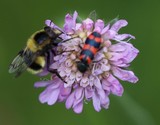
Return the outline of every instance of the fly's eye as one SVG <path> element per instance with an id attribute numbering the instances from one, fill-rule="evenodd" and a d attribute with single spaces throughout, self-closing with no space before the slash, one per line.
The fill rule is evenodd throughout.
<path id="1" fill-rule="evenodd" d="M 34 38 L 37 43 L 40 44 L 41 44 L 49 38 L 49 36 L 44 32 L 39 32 L 41 33 L 37 33 Z"/>

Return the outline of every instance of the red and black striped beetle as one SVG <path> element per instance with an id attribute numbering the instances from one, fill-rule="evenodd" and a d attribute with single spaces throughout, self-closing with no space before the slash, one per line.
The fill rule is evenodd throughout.
<path id="1" fill-rule="evenodd" d="M 92 32 L 87 38 L 81 52 L 79 57 L 80 61 L 77 62 L 77 66 L 78 70 L 82 73 L 86 72 L 87 68 L 88 70 L 89 65 L 92 61 L 93 60 L 95 55 L 100 48 L 101 42 L 102 42 L 101 38 L 101 34 L 97 32 Z"/>

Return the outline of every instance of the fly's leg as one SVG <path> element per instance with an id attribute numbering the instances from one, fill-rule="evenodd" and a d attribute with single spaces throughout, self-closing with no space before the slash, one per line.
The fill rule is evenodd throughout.
<path id="1" fill-rule="evenodd" d="M 49 52 L 47 52 L 47 70 L 51 73 L 55 74 L 65 83 L 66 83 L 63 79 L 59 74 L 57 71 L 58 70 L 52 69 L 50 69 L 49 65 L 50 67 L 50 58 L 51 56 Z"/>

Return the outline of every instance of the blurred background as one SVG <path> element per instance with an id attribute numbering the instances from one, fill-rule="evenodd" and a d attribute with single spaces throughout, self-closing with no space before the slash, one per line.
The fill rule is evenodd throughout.
<path id="1" fill-rule="evenodd" d="M 143 1 L 137 0 L 120 0 L 98 0 L 97 2 L 92 0 L 53 0 L 55 1 L 48 0 L 42 1 L 44 0 L 16 0 L 12 1 L 2 0 L 0 2 L 0 78 L 0 125 L 61 125 L 65 124 L 74 125 L 98 125 L 96 124 L 105 125 L 156 125 L 160 124 L 159 114 L 160 112 L 160 65 L 160 58 L 159 53 L 160 49 L 160 0 L 147 0 Z M 92 10 L 96 10 L 98 17 L 109 21 L 119 15 L 120 18 L 125 19 L 129 22 L 129 25 L 121 30 L 120 32 L 133 34 L 136 38 L 136 40 L 132 40 L 133 45 L 139 49 L 140 53 L 131 66 L 131 68 L 139 78 L 139 82 L 133 85 L 133 84 L 122 82 L 125 90 L 123 97 L 110 96 L 110 108 L 107 110 L 103 109 L 98 114 L 94 109 L 91 102 L 84 105 L 83 113 L 79 115 L 75 114 L 72 110 L 67 110 L 64 103 L 58 103 L 53 106 L 49 106 L 45 104 L 41 104 L 38 99 L 38 95 L 44 89 L 35 89 L 33 86 L 34 82 L 38 81 L 41 79 L 26 72 L 21 77 L 14 79 L 8 72 L 8 66 L 19 50 L 25 46 L 26 41 L 31 34 L 36 31 L 43 28 L 45 19 L 51 19 L 58 25 L 62 26 L 64 20 L 64 16 L 68 13 L 73 13 L 76 9 L 81 17 L 87 17 Z"/>

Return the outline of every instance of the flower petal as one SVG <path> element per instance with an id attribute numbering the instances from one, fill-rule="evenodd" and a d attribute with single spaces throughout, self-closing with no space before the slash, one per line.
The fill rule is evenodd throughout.
<path id="1" fill-rule="evenodd" d="M 64 88 L 63 84 L 60 91 L 60 93 L 62 96 L 66 96 L 70 94 L 71 90 L 71 88 L 70 87 L 66 88 Z"/>
<path id="2" fill-rule="evenodd" d="M 74 109 L 73 107 L 74 112 L 78 114 L 82 112 L 83 108 L 83 101 L 80 102 L 80 103 L 75 106 L 74 105 Z"/>
<path id="3" fill-rule="evenodd" d="M 130 38 L 135 39 L 135 37 L 130 34 L 119 34 L 115 36 L 115 39 L 118 40 L 123 40 L 127 38 Z"/>
<path id="4" fill-rule="evenodd" d="M 39 101 L 42 103 L 46 103 L 48 100 L 50 95 L 47 90 L 44 90 L 39 96 Z"/>
<path id="5" fill-rule="evenodd" d="M 120 42 L 122 43 L 118 43 L 114 45 L 111 45 L 110 50 L 111 51 L 113 52 L 110 52 L 111 57 L 110 60 L 113 61 L 115 61 L 112 63 L 116 64 L 120 64 L 116 66 L 123 66 L 124 64 L 124 67 L 127 63 L 127 65 L 134 60 L 137 55 L 138 55 L 139 51 L 139 50 L 135 48 L 132 44 L 128 43 Z M 116 61 L 118 61 L 118 62 L 114 62 Z"/>
<path id="6" fill-rule="evenodd" d="M 102 100 L 105 99 L 106 96 L 104 90 L 102 89 L 95 89 L 97 90 L 97 94 L 98 94 L 100 99 Z"/>
<path id="7" fill-rule="evenodd" d="M 77 11 L 74 11 L 73 18 L 73 20 L 76 24 L 76 20 L 78 16 L 78 15 Z"/>
<path id="8" fill-rule="evenodd" d="M 110 88 L 112 93 L 118 96 L 122 96 L 124 90 L 122 85 L 121 85 L 117 79 L 110 74 L 108 78 L 107 79 L 107 83 L 108 81 L 110 85 L 111 83 L 111 88 Z"/>
<path id="9" fill-rule="evenodd" d="M 102 30 L 101 34 L 105 34 L 109 29 L 110 28 L 110 24 L 109 24 Z"/>
<path id="10" fill-rule="evenodd" d="M 75 98 L 76 100 L 80 99 L 83 93 L 83 88 L 81 87 L 79 88 L 77 88 L 75 92 Z"/>
<path id="11" fill-rule="evenodd" d="M 93 89 L 91 87 L 87 87 L 86 89 L 85 87 L 85 97 L 87 100 L 91 98 L 93 94 Z"/>
<path id="12" fill-rule="evenodd" d="M 73 104 L 73 108 L 80 103 L 83 102 L 84 96 L 84 92 L 82 88 L 82 92 L 79 93 L 81 93 L 79 98 L 75 97 L 75 100 Z M 79 89 L 79 88 L 78 87 L 78 89 Z M 77 93 L 77 90 L 76 91 Z"/>
<path id="13" fill-rule="evenodd" d="M 113 39 L 117 33 L 116 31 L 112 30 L 108 30 L 104 35 L 103 37 L 104 41 L 106 40 Z"/>
<path id="14" fill-rule="evenodd" d="M 123 70 L 123 69 L 116 67 L 112 67 L 112 71 L 115 76 L 124 81 L 127 81 L 132 83 L 136 83 L 138 80 L 138 79 L 134 74 L 132 71 Z"/>
<path id="15" fill-rule="evenodd" d="M 118 20 L 117 22 L 113 24 L 110 30 L 112 30 L 116 32 L 118 32 L 120 28 L 127 26 L 128 22 L 125 20 Z"/>
<path id="16" fill-rule="evenodd" d="M 102 89 L 101 83 L 99 78 L 96 76 L 93 82 L 93 83 L 95 86 L 96 87 L 99 89 Z"/>
<path id="17" fill-rule="evenodd" d="M 54 81 L 51 80 L 47 81 L 40 81 L 35 83 L 34 86 L 34 87 L 38 88 L 41 87 L 45 87 L 53 82 Z"/>
<path id="18" fill-rule="evenodd" d="M 103 29 L 104 27 L 104 21 L 99 19 L 98 19 L 95 24 L 94 32 L 95 31 L 100 33 Z"/>
<path id="19" fill-rule="evenodd" d="M 54 91 L 50 93 L 50 96 L 48 100 L 48 105 L 52 105 L 55 104 L 58 98 L 60 91 L 59 87 L 58 89 L 55 89 Z"/>
<path id="20" fill-rule="evenodd" d="M 83 21 L 83 26 L 85 30 L 90 31 L 93 29 L 93 25 L 94 23 L 91 19 L 87 18 L 87 19 Z"/>
<path id="21" fill-rule="evenodd" d="M 46 25 L 54 29 L 57 29 L 63 32 L 63 30 L 52 22 L 52 20 L 46 20 L 45 23 Z"/>
<path id="22" fill-rule="evenodd" d="M 73 15 L 73 17 L 69 14 L 67 14 L 65 18 L 64 31 L 69 34 L 70 34 L 74 33 L 73 29 L 75 29 L 76 23 L 76 19 L 78 15 L 79 14 L 75 11 Z"/>
<path id="23" fill-rule="evenodd" d="M 127 50 L 126 49 L 123 45 L 118 43 L 119 44 L 114 44 L 109 47 L 109 50 L 113 52 L 119 52 Z"/>
<path id="24" fill-rule="evenodd" d="M 51 21 L 53 20 L 49 20 L 49 19 L 45 21 L 45 24 L 50 27 L 53 28 L 55 28 L 55 24 Z"/>
<path id="25" fill-rule="evenodd" d="M 83 29 L 83 25 L 81 23 L 77 23 L 75 29 L 76 32 L 81 32 Z"/>
<path id="26" fill-rule="evenodd" d="M 78 71 L 77 73 L 76 71 L 76 80 L 78 81 L 82 79 L 82 73 Z"/>
<path id="27" fill-rule="evenodd" d="M 108 109 L 110 100 L 109 101 L 109 97 L 106 95 L 105 101 L 104 99 L 103 102 L 101 100 L 101 106 L 106 109 Z"/>
<path id="28" fill-rule="evenodd" d="M 98 113 L 101 109 L 100 102 L 100 100 L 96 92 L 94 92 L 93 95 L 92 100 L 93 98 L 93 104 L 94 108 Z"/>
<path id="29" fill-rule="evenodd" d="M 71 108 L 74 102 L 75 98 L 74 99 L 75 92 L 72 92 L 67 99 L 65 104 L 67 109 Z"/>

